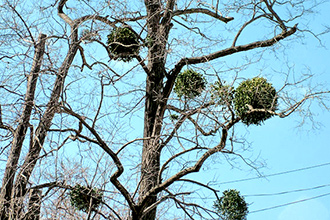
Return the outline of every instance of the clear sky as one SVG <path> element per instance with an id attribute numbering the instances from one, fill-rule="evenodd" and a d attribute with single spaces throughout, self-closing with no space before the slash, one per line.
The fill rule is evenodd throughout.
<path id="1" fill-rule="evenodd" d="M 252 126 L 248 127 L 242 126 L 239 132 L 250 143 L 249 150 L 241 154 L 246 158 L 255 159 L 257 164 L 264 163 L 264 168 L 257 169 L 264 177 L 251 180 L 244 180 L 251 178 L 258 177 L 260 174 L 245 164 L 240 160 L 236 158 L 234 168 L 223 158 L 214 165 L 214 169 L 207 170 L 209 163 L 201 173 L 193 176 L 198 179 L 202 179 L 204 183 L 214 180 L 220 181 L 220 190 L 233 189 L 239 190 L 249 204 L 250 213 L 246 219 L 251 220 L 330 220 L 330 143 L 330 113 L 321 109 L 315 101 L 311 108 L 314 114 L 313 119 L 317 126 L 313 128 L 312 124 L 307 120 L 302 127 L 298 127 L 303 118 L 297 113 L 285 119 L 273 118 L 269 120 L 262 126 Z M 321 47 L 318 41 L 307 33 L 305 39 L 292 42 L 285 41 L 283 45 L 287 44 L 285 59 L 279 52 L 279 56 L 284 62 L 287 57 L 290 65 L 295 66 L 296 76 L 310 68 L 310 73 L 315 75 L 312 83 L 316 84 L 320 83 L 324 84 L 323 90 L 330 89 L 330 50 L 330 35 L 324 35 L 321 40 L 325 47 Z M 319 7 L 319 13 L 309 16 L 312 29 L 317 33 L 321 31 L 323 25 L 329 24 L 330 18 L 328 12 L 330 8 L 330 2 Z M 283 63 L 274 61 L 268 68 L 279 69 Z M 267 76 L 274 85 L 282 85 L 282 82 L 275 81 L 277 76 Z M 254 69 L 249 68 L 248 72 L 260 72 L 260 64 L 256 64 Z M 214 197 L 210 194 L 210 204 L 212 205 Z M 284 66 L 282 71 L 286 71 Z M 261 73 L 266 74 L 266 70 Z M 227 181 L 235 181 L 230 183 Z"/>
<path id="2" fill-rule="evenodd" d="M 195 176 L 207 184 L 207 179 L 220 181 L 220 190 L 233 189 L 239 190 L 249 204 L 249 212 L 247 220 L 330 220 L 330 143 L 330 113 L 321 109 L 316 102 L 311 107 L 314 114 L 314 122 L 321 123 L 314 129 L 308 119 L 302 127 L 298 127 L 302 119 L 298 113 L 284 119 L 274 118 L 269 120 L 262 126 L 241 127 L 239 133 L 250 143 L 249 150 L 241 154 L 246 158 L 255 159 L 259 163 L 263 162 L 265 166 L 257 170 L 266 177 L 250 180 L 244 180 L 251 178 L 258 177 L 258 173 L 238 159 L 235 160 L 235 169 L 224 159 L 214 165 L 214 169 L 203 171 Z M 318 41 L 308 33 L 303 41 L 297 40 L 292 43 L 287 41 L 282 44 L 288 44 L 285 51 L 290 64 L 295 66 L 296 75 L 300 75 L 300 71 L 306 71 L 306 67 L 310 67 L 310 71 L 316 76 L 311 83 L 324 83 L 323 89 L 330 89 L 330 51 L 326 48 L 330 48 L 330 34 L 321 37 L 325 47 L 321 47 Z M 330 2 L 319 7 L 319 12 L 310 17 L 310 24 L 315 33 L 321 31 L 323 25 L 329 24 L 330 18 L 329 12 L 330 8 Z M 282 64 L 275 62 L 267 68 L 280 69 Z M 254 69 L 249 68 L 249 72 L 261 72 L 257 63 Z M 276 85 L 281 85 L 282 82 L 272 81 Z M 269 80 L 276 80 L 276 76 L 272 76 Z M 214 197 L 211 198 L 210 204 L 212 205 Z"/>
<path id="3" fill-rule="evenodd" d="M 221 190 L 233 188 L 241 191 L 249 204 L 249 211 L 248 220 L 330 220 L 330 112 L 322 110 L 316 103 L 312 107 L 315 122 L 321 123 L 314 130 L 310 123 L 306 123 L 301 127 L 297 127 L 302 120 L 298 113 L 285 119 L 271 119 L 262 126 L 250 126 L 246 131 L 246 139 L 251 142 L 250 151 L 251 158 L 259 157 L 259 161 L 265 161 L 266 167 L 259 170 L 264 176 L 270 175 L 269 177 L 259 178 L 251 180 L 243 180 L 259 176 L 256 172 L 247 167 L 241 166 L 242 170 L 236 169 L 224 168 L 223 164 L 219 166 L 222 182 L 235 181 L 230 183 L 221 184 Z M 326 34 L 322 38 L 325 47 L 320 47 L 317 41 L 309 35 L 303 43 L 297 42 L 290 46 L 287 51 L 288 55 L 298 70 L 306 66 L 310 67 L 311 72 L 316 75 L 314 83 L 323 83 L 325 90 L 330 88 L 330 35 Z M 329 25 L 330 17 L 329 12 L 330 4 L 329 2 L 318 8 L 318 12 L 310 22 L 312 29 L 319 31 L 322 25 Z"/>
<path id="4" fill-rule="evenodd" d="M 241 154 L 247 159 L 256 160 L 257 164 L 264 163 L 263 168 L 258 169 L 258 172 L 245 164 L 240 159 L 236 159 L 234 168 L 222 157 L 218 163 L 214 163 L 213 169 L 201 171 L 195 178 L 203 179 L 204 184 L 215 179 L 220 182 L 220 190 L 233 189 L 239 190 L 249 204 L 250 213 L 246 219 L 251 220 L 330 220 L 330 112 L 320 108 L 316 101 L 311 108 L 314 114 L 313 118 L 316 128 L 307 120 L 302 127 L 298 127 L 303 118 L 297 113 L 285 119 L 273 118 L 268 120 L 261 126 L 240 127 L 239 132 L 250 144 L 248 150 Z M 321 47 L 318 41 L 307 33 L 304 41 L 285 42 L 288 47 L 285 53 L 291 64 L 295 66 L 297 75 L 299 75 L 299 71 L 305 71 L 308 66 L 315 77 L 312 81 L 313 84 L 323 83 L 322 89 L 330 91 L 330 33 L 321 37 L 324 47 Z M 328 2 L 318 7 L 315 14 L 308 17 L 311 29 L 317 33 L 322 30 L 323 25 L 330 25 L 330 0 Z M 247 71 L 259 73 L 258 64 L 257 64 Z M 275 69 L 283 65 L 275 63 L 267 67 Z M 277 81 L 273 82 L 275 86 L 282 83 Z M 277 80 L 274 75 L 270 80 Z M 211 158 L 208 167 L 213 163 Z M 209 202 L 212 205 L 214 197 Z M 326 101 L 329 106 L 330 101 Z M 219 182 L 216 182 L 218 188 Z"/>
<path id="5" fill-rule="evenodd" d="M 292 219 L 307 220 L 314 219 L 325 220 L 330 219 L 330 177 L 329 173 L 330 165 L 330 151 L 329 147 L 330 121 L 330 113 L 324 113 L 315 119 L 323 121 L 324 125 L 320 130 L 309 132 L 307 129 L 302 131 L 296 128 L 293 119 L 285 119 L 285 121 L 276 119 L 267 122 L 264 126 L 254 128 L 250 130 L 249 139 L 253 140 L 251 146 L 254 154 L 260 153 L 260 157 L 266 160 L 267 167 L 259 170 L 267 177 L 250 180 L 244 180 L 253 177 L 257 177 L 257 174 L 236 170 L 233 172 L 228 171 L 228 175 L 223 175 L 224 182 L 234 180 L 242 180 L 238 182 L 223 184 L 223 189 L 230 188 L 235 188 L 240 190 L 242 195 L 246 195 L 246 201 L 250 204 L 249 209 L 252 213 L 248 215 L 248 220 L 259 220 L 263 219 L 276 220 L 287 220 Z M 284 205 L 291 203 L 300 201 L 305 199 L 306 201 L 290 205 Z M 272 209 L 261 211 L 257 211 L 268 208 Z M 271 208 L 282 205 L 284 207 Z M 311 199 L 319 196 L 319 198 Z"/>

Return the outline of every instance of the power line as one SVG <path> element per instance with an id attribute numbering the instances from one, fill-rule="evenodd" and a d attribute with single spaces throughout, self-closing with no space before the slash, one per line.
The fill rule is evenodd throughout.
<path id="1" fill-rule="evenodd" d="M 248 178 L 236 180 L 230 181 L 222 182 L 219 184 L 224 184 L 235 183 L 240 182 L 253 180 L 263 178 L 276 176 L 286 174 L 295 172 L 302 171 L 310 169 L 317 168 L 324 166 L 330 165 L 330 162 L 326 163 L 325 163 L 308 167 L 301 168 L 287 171 L 277 173 L 266 175 L 255 177 Z"/>
<path id="2" fill-rule="evenodd" d="M 298 192 L 313 190 L 322 188 L 330 186 L 330 184 L 323 184 L 325 185 L 321 185 L 309 188 L 299 189 L 288 191 L 274 193 L 262 194 L 245 195 L 242 196 L 246 197 L 253 197 L 270 196 L 274 196 L 286 194 Z"/>
<path id="3" fill-rule="evenodd" d="M 299 203 L 315 199 L 326 196 L 330 195 L 330 193 L 325 193 L 327 194 L 324 194 L 313 197 L 305 199 L 299 200 L 292 202 L 279 205 L 270 207 L 257 210 L 249 212 L 249 214 L 265 211 L 273 209 L 282 207 L 290 205 Z"/>
<path id="4" fill-rule="evenodd" d="M 257 194 L 245 195 L 241 195 L 244 197 L 260 197 L 273 196 L 277 196 L 292 193 L 301 192 L 305 191 L 314 190 L 330 186 L 330 184 L 323 184 L 325 185 L 321 185 L 308 188 L 299 189 L 287 191 L 280 192 L 274 193 L 265 193 Z M 215 198 L 206 197 L 208 198 L 201 198 L 204 200 L 213 199 Z M 199 199 L 202 197 L 191 197 L 191 198 L 195 199 Z"/>

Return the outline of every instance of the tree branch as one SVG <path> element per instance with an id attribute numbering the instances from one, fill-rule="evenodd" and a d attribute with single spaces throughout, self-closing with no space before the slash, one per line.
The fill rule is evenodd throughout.
<path id="1" fill-rule="evenodd" d="M 217 152 L 219 152 L 225 148 L 227 139 L 228 131 L 231 127 L 239 121 L 239 117 L 229 122 L 222 130 L 222 134 L 221 139 L 219 144 L 212 148 L 211 148 L 201 156 L 195 164 L 195 165 L 185 169 L 172 176 L 162 183 L 154 187 L 145 194 L 140 203 L 141 203 L 149 197 L 160 192 L 172 184 L 176 181 L 180 179 L 184 176 L 191 173 L 198 172 L 206 160 L 207 159 L 212 155 Z"/>
<path id="2" fill-rule="evenodd" d="M 40 34 L 38 41 L 35 48 L 35 52 L 31 69 L 30 73 L 28 77 L 27 88 L 24 100 L 23 110 L 20 118 L 19 123 L 14 133 L 14 137 L 12 141 L 12 146 L 8 158 L 3 179 L 0 197 L 1 202 L 0 205 L 0 219 L 2 215 L 6 215 L 4 212 L 4 206 L 7 206 L 4 203 L 9 201 L 12 195 L 13 185 L 18 162 L 25 137 L 28 128 L 35 97 L 35 92 L 39 75 L 40 70 L 42 63 L 43 57 L 45 50 L 46 34 Z M 9 130 L 14 131 L 9 127 L 3 125 L 1 119 L 1 128 L 6 128 Z M 1 117 L 1 111 L 0 114 Z"/>
<path id="3" fill-rule="evenodd" d="M 294 26 L 294 27 L 289 30 L 278 35 L 270 39 L 262 41 L 258 41 L 248 44 L 237 46 L 232 47 L 203 56 L 199 57 L 185 58 L 181 59 L 177 65 L 176 68 L 178 68 L 185 65 L 191 64 L 195 64 L 208 62 L 215 59 L 233 54 L 239 52 L 247 51 L 253 49 L 257 48 L 268 47 L 273 45 L 281 40 L 282 40 L 290 36 L 295 33 L 297 29 L 297 25 Z"/>
<path id="4" fill-rule="evenodd" d="M 68 0 L 60 0 L 59 4 L 58 5 L 58 13 L 59 17 L 61 17 L 66 23 L 70 25 L 71 28 L 73 28 L 73 24 L 74 24 L 73 20 L 64 13 L 63 8 Z"/>
<path id="5" fill-rule="evenodd" d="M 290 115 L 298 108 L 302 105 L 309 99 L 312 99 L 320 95 L 325 94 L 330 94 L 330 91 L 320 91 L 322 92 L 318 92 L 312 93 L 307 95 L 298 102 L 297 102 L 293 105 L 284 111 L 280 113 L 272 113 L 275 114 L 282 118 L 286 117 Z"/>
<path id="6" fill-rule="evenodd" d="M 124 172 L 124 168 L 120 160 L 116 154 L 116 153 L 111 150 L 99 135 L 96 130 L 87 123 L 84 119 L 84 118 L 70 109 L 62 105 L 62 109 L 67 113 L 73 116 L 79 120 L 94 136 L 98 142 L 98 144 L 112 159 L 116 165 L 117 169 L 117 171 L 111 176 L 110 180 L 114 185 L 121 193 L 124 197 L 128 203 L 132 211 L 135 212 L 135 203 L 129 193 L 124 186 L 120 183 L 118 179 L 120 175 Z"/>
<path id="7" fill-rule="evenodd" d="M 283 21 L 279 16 L 274 10 L 272 6 L 268 3 L 268 0 L 262 0 L 265 4 L 267 8 L 272 14 L 275 17 L 279 24 L 283 32 L 287 32 L 287 28 Z M 274 2 L 275 4 L 275 1 Z"/>
<path id="8" fill-rule="evenodd" d="M 221 21 L 227 23 L 230 21 L 234 20 L 234 18 L 232 17 L 224 17 L 218 14 L 219 13 L 214 13 L 214 12 L 207 9 L 199 8 L 190 8 L 192 9 L 178 10 L 177 10 L 173 12 L 173 16 L 176 16 L 190 14 L 200 13 L 208 15 Z"/>

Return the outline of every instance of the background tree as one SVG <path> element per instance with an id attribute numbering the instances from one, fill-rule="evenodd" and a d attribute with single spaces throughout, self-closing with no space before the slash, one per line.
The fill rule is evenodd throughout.
<path id="1" fill-rule="evenodd" d="M 305 15 L 308 6 L 313 7 L 304 1 L 196 1 L 156 0 L 111 2 L 67 0 L 35 2 L 21 0 L 14 2 L 4 1 L 1 5 L 1 77 L 0 122 L 2 146 L 1 152 L 2 182 L 0 197 L 0 219 L 28 219 L 33 215 L 36 220 L 39 215 L 52 218 L 68 218 L 155 219 L 158 207 L 167 202 L 175 203 L 187 218 L 216 218 L 216 211 L 195 202 L 185 202 L 192 193 L 187 187 L 200 186 L 217 194 L 217 190 L 191 178 L 191 174 L 199 172 L 211 156 L 217 153 L 235 154 L 234 146 L 236 134 L 234 129 L 242 120 L 242 115 L 235 107 L 234 90 L 243 80 L 239 78 L 239 71 L 262 58 L 264 50 L 280 43 L 304 32 L 299 30 L 295 20 Z M 294 99 L 282 96 L 288 87 L 304 83 L 305 79 L 291 83 L 288 79 L 272 96 L 274 105 L 267 106 L 250 104 L 244 110 L 244 118 L 259 113 L 269 116 L 287 117 L 297 110 L 304 109 L 304 102 L 317 97 L 321 99 L 327 91 L 311 90 Z M 71 206 L 68 196 L 77 184 L 102 191 L 102 205 L 82 213 Z M 223 58 L 234 54 L 244 55 L 248 58 L 234 67 L 223 67 Z M 185 73 L 193 74 L 192 80 L 203 80 L 186 85 Z M 243 35 L 248 27 L 261 31 L 252 36 Z M 182 88 L 196 91 L 180 91 L 180 83 Z"/>

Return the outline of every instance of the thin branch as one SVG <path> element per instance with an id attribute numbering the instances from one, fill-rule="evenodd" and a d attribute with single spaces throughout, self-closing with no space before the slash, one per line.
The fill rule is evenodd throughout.
<path id="1" fill-rule="evenodd" d="M 294 26 L 294 27 L 287 31 L 277 35 L 274 37 L 270 39 L 262 41 L 258 41 L 248 44 L 232 47 L 219 51 L 200 57 L 185 58 L 181 59 L 175 67 L 175 69 L 182 67 L 185 65 L 192 64 L 196 64 L 208 62 L 215 59 L 233 54 L 239 52 L 247 51 L 253 49 L 257 48 L 268 47 L 273 45 L 281 40 L 282 40 L 290 36 L 295 33 L 297 29 L 297 25 Z"/>
<path id="2" fill-rule="evenodd" d="M 137 138 L 124 144 L 116 153 L 117 156 L 124 148 L 133 143 L 137 141 L 149 140 L 153 138 L 150 137 L 148 138 Z"/>
<path id="3" fill-rule="evenodd" d="M 230 21 L 234 20 L 234 18 L 232 17 L 226 17 L 222 16 L 217 13 L 214 13 L 214 12 L 207 9 L 199 8 L 190 8 L 192 9 L 178 10 L 177 10 L 173 12 L 173 16 L 177 16 L 181 15 L 192 14 L 199 13 L 206 14 L 223 22 L 228 23 Z"/>
<path id="4" fill-rule="evenodd" d="M 219 193 L 219 190 L 216 190 L 211 187 L 207 185 L 194 180 L 186 179 L 179 179 L 178 181 L 190 182 L 191 183 L 199 185 L 212 191 L 215 195 L 218 201 L 219 199 L 219 198 L 217 194 L 218 191 Z"/>
<path id="5" fill-rule="evenodd" d="M 254 17 L 254 14 L 252 18 L 253 19 L 251 19 L 242 25 L 242 26 L 237 33 L 233 41 L 232 46 L 233 47 L 237 46 L 236 45 L 236 41 L 237 43 L 238 38 L 242 32 L 248 25 L 257 20 L 261 18 L 267 16 L 265 15 L 260 15 L 256 17 Z"/>
<path id="6" fill-rule="evenodd" d="M 81 72 L 82 71 L 83 71 L 84 66 L 87 66 L 91 71 L 92 69 L 92 68 L 87 62 L 84 54 L 84 50 L 79 44 L 78 49 L 79 50 L 82 60 Z"/>
<path id="7" fill-rule="evenodd" d="M 201 111 L 201 110 L 210 106 L 214 103 L 212 102 L 208 102 L 210 103 L 206 103 L 199 107 L 195 109 L 193 109 L 188 112 L 183 111 L 173 106 L 169 105 L 165 106 L 168 108 L 166 109 L 170 109 L 180 113 L 182 116 L 175 125 L 175 126 L 168 138 L 161 144 L 160 149 L 161 149 L 168 144 L 170 140 L 174 137 L 174 135 L 178 129 L 179 129 L 186 119 L 195 114 Z"/>
<path id="8" fill-rule="evenodd" d="M 116 154 L 111 150 L 99 135 L 97 131 L 86 122 L 83 117 L 82 117 L 78 114 L 74 112 L 70 109 L 62 105 L 62 109 L 69 114 L 73 116 L 79 120 L 94 136 L 98 142 L 98 144 L 112 159 L 116 165 L 117 169 L 117 170 L 110 178 L 110 180 L 114 185 L 121 193 L 124 197 L 128 203 L 132 211 L 135 212 L 135 203 L 126 188 L 120 183 L 118 179 L 120 175 L 124 172 L 124 168 L 120 160 Z"/>
<path id="9" fill-rule="evenodd" d="M 182 170 L 177 173 L 162 183 L 154 187 L 145 194 L 140 203 L 141 203 L 149 197 L 160 192 L 172 184 L 179 179 L 191 173 L 198 172 L 201 168 L 205 161 L 212 155 L 217 152 L 219 152 L 225 148 L 229 129 L 241 119 L 237 118 L 229 122 L 222 130 L 222 135 L 219 144 L 212 148 L 208 149 L 208 151 L 203 154 L 195 164 L 195 165 Z"/>
<path id="10" fill-rule="evenodd" d="M 148 58 L 146 58 L 142 59 L 139 55 L 135 55 L 135 57 L 138 61 L 141 66 L 148 76 L 150 73 L 150 72 L 147 66 L 144 61 Z"/>
<path id="11" fill-rule="evenodd" d="M 26 22 L 25 21 L 22 17 L 12 5 L 7 1 L 7 3 L 12 10 L 13 10 L 23 23 L 28 32 L 31 39 L 33 43 L 34 47 L 36 47 L 37 46 L 34 38 L 31 32 L 29 27 L 28 27 Z"/>
<path id="12" fill-rule="evenodd" d="M 98 117 L 100 113 L 103 102 L 104 96 L 104 88 L 103 79 L 103 75 L 101 78 L 101 90 L 100 99 L 99 103 L 98 108 L 93 121 L 92 128 L 95 128 L 95 125 Z"/>
<path id="13" fill-rule="evenodd" d="M 15 132 L 15 130 L 10 126 L 4 124 L 2 120 L 2 107 L 0 104 L 0 128 L 2 129 L 9 130 L 13 135 Z"/>
<path id="14" fill-rule="evenodd" d="M 298 102 L 291 106 L 291 107 L 280 113 L 273 113 L 275 114 L 282 118 L 289 116 L 291 114 L 305 102 L 309 99 L 316 97 L 323 94 L 330 94 L 330 91 L 321 91 L 323 92 L 318 92 L 309 94 L 307 95 L 302 99 Z"/>
<path id="15" fill-rule="evenodd" d="M 173 160 L 178 157 L 182 155 L 190 152 L 196 150 L 208 150 L 208 148 L 204 147 L 196 146 L 194 147 L 193 147 L 189 149 L 182 151 L 172 156 L 168 159 L 164 163 L 161 168 L 158 175 L 158 182 L 161 183 L 162 175 L 163 171 L 166 169 L 168 164 Z"/>
<path id="16" fill-rule="evenodd" d="M 264 2 L 268 9 L 276 19 L 278 22 L 283 32 L 287 32 L 287 28 L 283 21 L 279 16 L 274 10 L 272 6 L 272 4 L 271 6 L 268 2 L 268 0 L 261 0 Z M 275 1 L 274 2 L 275 4 Z"/>

